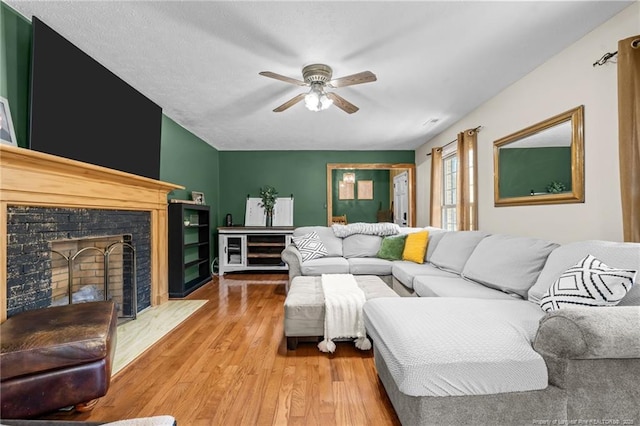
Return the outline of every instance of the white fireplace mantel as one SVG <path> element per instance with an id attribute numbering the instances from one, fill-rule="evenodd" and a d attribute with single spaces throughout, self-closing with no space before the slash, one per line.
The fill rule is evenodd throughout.
<path id="1" fill-rule="evenodd" d="M 168 300 L 167 193 L 175 189 L 185 189 L 181 186 L 31 150 L 7 145 L 0 145 L 0 236 L 0 292 L 0 322 L 5 321 L 7 313 L 7 205 L 86 208 L 140 211 L 149 211 L 151 218 L 151 302 L 153 306 L 161 304 Z"/>

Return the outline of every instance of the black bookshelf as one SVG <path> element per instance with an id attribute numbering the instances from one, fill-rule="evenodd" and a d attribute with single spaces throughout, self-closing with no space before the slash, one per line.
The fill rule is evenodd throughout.
<path id="1" fill-rule="evenodd" d="M 169 298 L 180 298 L 184 297 L 211 280 L 210 261 L 210 239 L 209 206 L 183 203 L 171 203 L 168 207 L 168 233 L 169 257 L 168 261 L 169 281 Z"/>

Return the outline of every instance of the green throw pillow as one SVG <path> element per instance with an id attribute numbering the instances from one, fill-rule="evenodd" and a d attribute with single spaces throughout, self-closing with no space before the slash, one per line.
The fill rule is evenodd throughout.
<path id="1" fill-rule="evenodd" d="M 402 258 L 405 242 L 407 235 L 401 235 L 399 236 L 391 236 L 385 237 L 382 241 L 380 248 L 376 256 L 383 259 L 392 260 L 401 260 Z"/>

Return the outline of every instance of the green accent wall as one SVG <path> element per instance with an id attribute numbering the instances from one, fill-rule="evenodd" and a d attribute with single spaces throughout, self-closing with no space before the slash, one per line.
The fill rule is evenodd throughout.
<path id="1" fill-rule="evenodd" d="M 160 171 L 160 180 L 184 186 L 185 190 L 174 190 L 169 194 L 168 199 L 191 199 L 191 192 L 195 191 L 204 193 L 206 204 L 210 206 L 211 241 L 212 242 L 211 251 L 213 257 L 217 256 L 217 234 L 216 225 L 219 221 L 219 190 L 220 186 L 219 177 L 219 152 L 207 143 L 184 128 L 167 116 L 163 115 L 162 120 Z"/>
<path id="2" fill-rule="evenodd" d="M 553 180 L 564 183 L 567 191 L 571 191 L 571 147 L 545 147 L 543 148 L 500 148 L 499 175 L 500 179 L 499 190 L 501 198 L 510 197 L 528 196 L 532 191 L 536 193 L 546 193 L 546 188 Z"/>
<path id="3" fill-rule="evenodd" d="M 380 208 L 387 210 L 390 208 L 390 170 L 358 170 L 348 171 L 355 173 L 356 182 L 354 186 L 354 199 L 350 200 L 339 200 L 339 184 L 347 170 L 332 170 L 332 180 L 333 194 L 332 198 L 333 216 L 341 216 L 346 214 L 348 223 L 363 222 L 367 222 L 372 223 L 377 222 L 377 213 Z M 369 180 L 373 181 L 373 200 L 363 200 L 358 198 L 358 181 Z"/>
<path id="4" fill-rule="evenodd" d="M 31 48 L 32 40 L 31 23 L 4 3 L 0 3 L 0 95 L 8 100 L 18 147 L 28 147 L 29 109 L 29 87 L 31 60 Z"/>
<path id="5" fill-rule="evenodd" d="M 415 151 L 220 151 L 220 217 L 222 221 L 227 213 L 232 213 L 234 224 L 243 224 L 247 195 L 254 197 L 259 196 L 259 188 L 265 185 L 273 185 L 281 196 L 294 195 L 294 226 L 325 225 L 327 221 L 326 198 L 327 184 L 326 167 L 327 163 L 415 163 Z"/>

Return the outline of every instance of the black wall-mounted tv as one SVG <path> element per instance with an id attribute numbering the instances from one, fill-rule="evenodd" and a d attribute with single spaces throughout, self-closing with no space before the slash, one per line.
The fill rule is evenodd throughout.
<path id="1" fill-rule="evenodd" d="M 31 149 L 159 180 L 162 111 L 160 107 L 34 16 L 32 23 L 33 38 L 30 107 L 30 145 Z"/>

